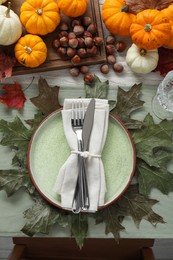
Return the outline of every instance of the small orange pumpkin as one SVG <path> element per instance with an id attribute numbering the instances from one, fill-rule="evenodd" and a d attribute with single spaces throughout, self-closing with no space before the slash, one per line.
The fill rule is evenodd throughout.
<path id="1" fill-rule="evenodd" d="M 106 0 L 103 5 L 102 8 L 102 18 L 104 23 L 106 27 L 111 33 L 116 34 L 123 36 L 128 36 L 130 32 L 129 32 L 132 21 L 133 23 L 135 19 L 135 15 L 131 13 L 128 12 L 128 7 L 125 2 L 124 0 Z"/>
<path id="2" fill-rule="evenodd" d="M 17 58 L 18 62 L 27 67 L 31 67 L 32 68 L 37 67 L 43 63 L 46 59 L 47 55 L 47 49 L 46 45 L 43 40 L 39 36 L 30 34 L 26 34 L 25 36 L 21 37 L 15 45 L 14 49 L 16 60 Z"/>
<path id="3" fill-rule="evenodd" d="M 169 19 L 160 11 L 152 9 L 147 9 L 137 14 L 135 22 L 131 25 L 130 29 L 130 33 L 133 43 L 135 43 L 139 48 L 143 48 L 148 50 L 155 49 L 156 49 L 164 45 L 168 44 L 169 40 L 170 40 L 171 26 L 169 22 Z"/>
<path id="4" fill-rule="evenodd" d="M 58 5 L 60 9 L 66 16 L 73 17 L 77 17 L 82 15 L 86 12 L 88 1 L 88 0 L 58 0 Z"/>
<path id="5" fill-rule="evenodd" d="M 54 0 L 25 0 L 21 6 L 20 11 L 20 19 L 27 32 L 38 35 L 45 35 L 51 32 L 53 32 L 60 22 L 60 17 L 58 5 Z"/>
<path id="6" fill-rule="evenodd" d="M 166 46 L 167 46 L 167 47 L 172 49 L 173 47 L 173 4 L 170 5 L 166 8 L 162 9 L 161 11 L 164 15 L 168 17 L 171 27 L 170 39 Z"/>

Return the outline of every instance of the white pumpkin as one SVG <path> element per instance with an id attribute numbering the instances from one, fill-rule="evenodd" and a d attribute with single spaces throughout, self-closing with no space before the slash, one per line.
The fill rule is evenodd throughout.
<path id="1" fill-rule="evenodd" d="M 157 66 L 159 58 L 158 49 L 149 50 L 141 49 L 133 43 L 129 49 L 128 50 L 126 56 L 126 62 L 133 72 L 137 73 L 146 74 L 154 70 Z"/>
<path id="2" fill-rule="evenodd" d="M 22 25 L 18 16 L 15 12 L 11 10 L 11 4 L 9 1 L 8 6 L 8 7 L 1 5 L 0 6 L 0 45 L 10 45 L 14 43 L 21 37 L 22 33 Z"/>

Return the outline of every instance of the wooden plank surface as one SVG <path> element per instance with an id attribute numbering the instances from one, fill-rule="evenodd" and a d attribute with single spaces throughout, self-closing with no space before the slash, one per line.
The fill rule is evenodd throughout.
<path id="1" fill-rule="evenodd" d="M 17 62 L 13 70 L 13 76 L 16 75 L 20 75 L 47 71 L 51 71 L 53 70 L 69 68 L 74 66 L 71 62 L 70 60 L 62 60 L 55 50 L 52 46 L 52 41 L 57 37 L 59 30 L 58 25 L 56 29 L 54 32 L 50 33 L 42 38 L 46 44 L 48 49 L 48 55 L 46 60 L 43 64 L 36 68 L 29 68 L 25 67 L 19 63 Z M 92 18 L 92 22 L 97 25 L 97 31 L 98 29 L 97 35 L 103 38 L 103 32 L 100 14 L 99 4 L 97 0 L 91 1 L 93 0 L 89 0 L 86 12 L 83 16 L 89 16 Z M 80 63 L 78 64 L 79 66 L 84 65 L 93 65 L 97 64 L 104 63 L 106 59 L 106 57 L 105 48 L 103 44 L 98 50 L 97 54 L 93 57 L 82 58 Z M 12 10 L 14 10 L 18 15 L 19 13 L 20 7 L 24 0 L 19 0 L 17 1 L 13 1 L 12 4 Z M 11 53 L 9 54 L 14 55 L 13 48 L 14 50 L 14 45 L 10 46 L 4 47 L 2 48 L 5 48 L 6 53 Z M 60 20 L 67 20 L 69 23 L 72 19 L 73 18 L 66 17 L 62 14 L 61 15 L 62 19 Z M 26 33 L 25 31 L 24 34 Z"/>

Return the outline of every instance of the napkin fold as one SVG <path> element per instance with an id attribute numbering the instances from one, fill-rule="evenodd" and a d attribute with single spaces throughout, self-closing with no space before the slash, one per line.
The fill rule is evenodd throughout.
<path id="1" fill-rule="evenodd" d="M 89 212 L 93 212 L 97 211 L 100 206 L 104 205 L 104 201 L 106 190 L 106 184 L 103 164 L 102 162 L 101 155 L 105 142 L 107 134 L 109 114 L 109 105 L 107 100 L 103 99 L 95 99 L 95 110 L 93 126 L 90 138 L 89 150 L 87 154 L 86 164 L 87 166 L 86 171 L 89 193 L 90 203 Z M 72 205 L 74 193 L 78 176 L 78 149 L 77 138 L 72 128 L 71 122 L 71 118 L 72 104 L 77 99 L 65 99 L 63 108 L 62 112 L 62 116 L 64 131 L 67 141 L 72 152 L 60 169 L 56 181 L 54 188 L 55 192 L 61 195 L 61 204 L 62 208 L 68 209 L 72 209 Z M 86 109 L 91 99 L 88 98 L 79 100 L 83 102 Z"/>

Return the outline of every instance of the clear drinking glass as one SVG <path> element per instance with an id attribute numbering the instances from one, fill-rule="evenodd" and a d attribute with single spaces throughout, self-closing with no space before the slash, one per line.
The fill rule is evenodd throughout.
<path id="1" fill-rule="evenodd" d="M 161 119 L 173 119 L 173 70 L 169 72 L 168 72 L 164 79 L 163 80 L 159 85 L 157 89 L 157 92 L 153 99 L 152 104 L 153 111 L 156 116 Z"/>

